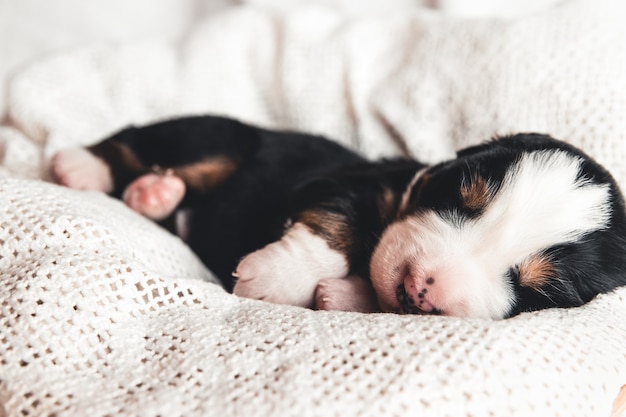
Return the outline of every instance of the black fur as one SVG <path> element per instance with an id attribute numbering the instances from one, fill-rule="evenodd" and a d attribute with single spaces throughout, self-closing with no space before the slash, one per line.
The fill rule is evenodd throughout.
<path id="1" fill-rule="evenodd" d="M 281 237 L 286 223 L 296 220 L 300 211 L 316 208 L 345 215 L 354 234 L 354 244 L 349 255 L 354 272 L 367 274 L 369 257 L 386 223 L 393 219 L 381 217 L 378 208 L 378 192 L 387 186 L 399 195 L 414 172 L 422 165 L 414 161 L 383 162 L 371 163 L 355 153 L 323 137 L 292 132 L 280 132 L 255 128 L 231 119 L 212 116 L 203 116 L 166 121 L 139 128 L 129 127 L 91 148 L 92 152 L 101 157 L 111 166 L 115 182 L 114 196 L 120 197 L 128 184 L 157 166 L 162 169 L 184 165 L 219 156 L 232 157 L 239 165 L 239 169 L 223 184 L 207 193 L 189 191 L 179 209 L 191 208 L 191 225 L 187 242 L 203 261 L 220 279 L 230 292 L 234 284 L 232 273 L 243 256 Z M 142 169 L 128 169 L 120 160 L 115 143 L 126 145 L 141 162 Z M 172 229 L 172 218 L 163 221 L 163 225 Z"/>

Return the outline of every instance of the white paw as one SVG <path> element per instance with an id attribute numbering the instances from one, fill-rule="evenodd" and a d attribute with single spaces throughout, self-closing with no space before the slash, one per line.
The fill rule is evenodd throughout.
<path id="1" fill-rule="evenodd" d="M 50 167 L 52 176 L 57 183 L 74 189 L 96 191 L 108 193 L 112 192 L 114 186 L 112 177 L 109 166 L 102 160 L 83 148 L 73 148 L 57 152 L 52 158 Z"/>
<path id="2" fill-rule="evenodd" d="M 282 239 L 246 256 L 238 265 L 235 275 L 238 279 L 234 289 L 234 294 L 243 297 L 264 300 L 269 302 L 307 307 L 313 307 L 316 287 L 319 281 L 326 278 L 340 278 L 346 276 L 348 269 L 348 264 L 343 254 L 330 248 L 324 239 L 314 234 L 304 224 L 296 223 L 289 230 Z"/>
<path id="3" fill-rule="evenodd" d="M 343 279 L 327 279 L 321 280 L 318 284 L 315 295 L 315 307 L 319 310 L 341 311 L 364 312 L 379 312 L 380 310 L 371 283 L 357 276 L 350 276 Z"/>

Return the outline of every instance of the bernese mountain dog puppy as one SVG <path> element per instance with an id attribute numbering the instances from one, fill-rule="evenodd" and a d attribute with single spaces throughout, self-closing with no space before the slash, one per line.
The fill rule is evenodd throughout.
<path id="1" fill-rule="evenodd" d="M 53 157 L 50 170 L 58 183 L 72 188 L 107 192 L 181 237 L 222 281 L 225 288 L 237 295 L 277 303 L 336 310 L 449 315 L 463 317 L 500 319 L 543 308 L 580 306 L 596 296 L 626 284 L 626 209 L 618 185 L 606 170 L 581 151 L 561 141 L 540 134 L 519 134 L 496 139 L 460 151 L 456 158 L 430 167 L 411 159 L 370 161 L 326 138 L 297 133 L 266 130 L 221 117 L 203 116 L 178 119 L 124 130 L 89 148 L 63 150 Z"/>

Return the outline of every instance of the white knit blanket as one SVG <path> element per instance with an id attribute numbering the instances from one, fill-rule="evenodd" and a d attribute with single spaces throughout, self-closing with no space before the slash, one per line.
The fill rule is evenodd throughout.
<path id="1" fill-rule="evenodd" d="M 322 312 L 241 299 L 225 293 L 183 243 L 107 196 L 64 189 L 45 182 L 48 156 L 62 147 L 93 142 L 131 122 L 143 123 L 180 114 L 219 113 L 271 127 L 287 127 L 328 134 L 370 156 L 409 153 L 433 162 L 451 155 L 455 149 L 504 132 L 543 131 L 582 147 L 607 166 L 624 186 L 626 177 L 626 14 L 610 0 L 575 0 L 556 9 L 513 20 L 460 20 L 412 8 L 349 17 L 321 5 L 271 11 L 246 5 L 211 18 L 178 43 L 147 42 L 89 48 L 49 59 L 19 73 L 11 82 L 6 123 L 0 130 L 2 165 L 0 188 L 0 416 L 455 416 L 609 416 L 613 400 L 626 379 L 626 288 L 600 297 L 581 308 L 529 313 L 502 322 L 453 318 Z"/>

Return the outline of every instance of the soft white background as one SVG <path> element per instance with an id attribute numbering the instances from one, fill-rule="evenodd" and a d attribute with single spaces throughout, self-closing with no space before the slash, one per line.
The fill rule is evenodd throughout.
<path id="1" fill-rule="evenodd" d="M 106 0 L 0 0 L 0 114 L 5 108 L 7 79 L 15 72 L 44 57 L 82 46 L 106 42 L 121 42 L 134 39 L 159 37 L 177 39 L 196 21 L 223 8 L 241 3 L 254 3 L 279 7 L 287 7 L 307 0 Z M 311 2 L 330 4 L 350 14 L 374 13 L 382 8 L 411 5 L 441 10 L 448 13 L 469 18 L 494 15 L 508 16 L 532 13 L 559 2 L 559 0 L 326 0 L 311 0 Z"/>

